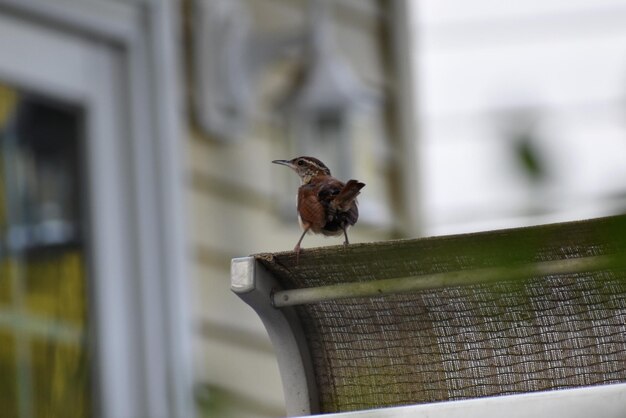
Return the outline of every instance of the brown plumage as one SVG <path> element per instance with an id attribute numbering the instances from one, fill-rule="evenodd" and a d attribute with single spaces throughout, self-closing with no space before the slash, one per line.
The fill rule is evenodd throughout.
<path id="1" fill-rule="evenodd" d="M 302 240 L 308 231 L 329 236 L 341 235 L 343 233 L 345 240 L 344 244 L 349 244 L 347 229 L 358 221 L 358 210 L 356 198 L 365 184 L 355 180 L 350 180 L 345 184 L 332 176 L 329 169 L 319 160 L 315 158 L 302 156 L 289 160 L 276 160 L 272 163 L 284 165 L 293 169 L 299 176 L 301 180 L 301 185 L 298 190 L 297 209 L 300 222 L 304 231 L 294 249 L 298 255 Z"/>

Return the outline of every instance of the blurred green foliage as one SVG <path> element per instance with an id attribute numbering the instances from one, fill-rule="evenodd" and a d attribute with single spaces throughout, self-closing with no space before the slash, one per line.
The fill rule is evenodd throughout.
<path id="1" fill-rule="evenodd" d="M 67 251 L 30 257 L 21 260 L 5 259 L 0 265 L 0 289 L 16 287 L 27 290 L 21 295 L 17 292 L 4 292 L 3 303 L 0 307 L 0 380 L 0 407 L 8 414 L 0 416 L 21 417 L 19 411 L 32 409 L 35 417 L 45 417 L 74 418 L 91 416 L 91 383 L 90 358 L 86 338 L 87 315 L 85 277 L 82 256 L 78 251 Z M 83 338 L 68 340 L 59 329 L 71 329 Z M 29 404 L 25 408 L 20 402 Z M 6 297 L 14 294 L 16 298 Z"/>
<path id="2" fill-rule="evenodd" d="M 526 176 L 533 181 L 538 183 L 545 180 L 547 176 L 547 168 L 544 162 L 540 151 L 536 146 L 531 132 L 522 132 L 514 139 L 514 151 L 518 165 Z"/>

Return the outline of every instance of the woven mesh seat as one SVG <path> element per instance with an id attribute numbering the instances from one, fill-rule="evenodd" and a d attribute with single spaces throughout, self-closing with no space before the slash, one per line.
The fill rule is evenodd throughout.
<path id="1" fill-rule="evenodd" d="M 418 282 L 423 276 L 459 271 L 459 280 L 453 285 L 412 292 L 326 300 L 293 307 L 303 332 L 312 365 L 319 412 L 337 412 L 585 386 L 626 382 L 626 215 L 587 221 L 464 235 L 304 250 L 297 263 L 293 253 L 259 254 L 254 257 L 276 280 L 283 289 L 312 288 L 350 282 L 372 282 L 406 276 Z M 610 256 L 611 263 L 595 268 L 562 273 L 508 277 L 507 272 L 522 266 L 555 261 L 596 258 Z M 493 271 L 500 272 L 500 279 L 464 285 L 463 272 Z"/>

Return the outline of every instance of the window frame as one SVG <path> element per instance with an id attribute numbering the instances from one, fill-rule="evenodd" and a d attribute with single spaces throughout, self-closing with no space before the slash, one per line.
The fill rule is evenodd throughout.
<path id="1" fill-rule="evenodd" d="M 0 76 L 4 81 L 78 104 L 85 109 L 86 125 L 87 217 L 89 221 L 88 241 L 91 295 L 90 326 L 94 333 L 94 413 L 103 417 L 136 416 L 193 416 L 190 344 L 190 325 L 184 308 L 186 271 L 185 244 L 183 146 L 179 116 L 175 39 L 176 17 L 174 3 L 163 0 L 124 3 L 86 0 L 0 0 L 0 17 L 24 30 L 2 28 L 22 37 L 21 52 L 0 63 Z M 52 60 L 52 52 L 42 48 L 42 43 L 76 59 Z"/>

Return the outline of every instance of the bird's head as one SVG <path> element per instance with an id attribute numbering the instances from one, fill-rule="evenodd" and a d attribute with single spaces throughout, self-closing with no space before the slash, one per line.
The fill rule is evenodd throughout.
<path id="1" fill-rule="evenodd" d="M 302 156 L 289 160 L 274 160 L 272 163 L 284 165 L 294 170 L 300 178 L 303 184 L 310 183 L 311 179 L 320 176 L 330 176 L 331 174 L 327 166 L 319 160 L 313 157 Z"/>

